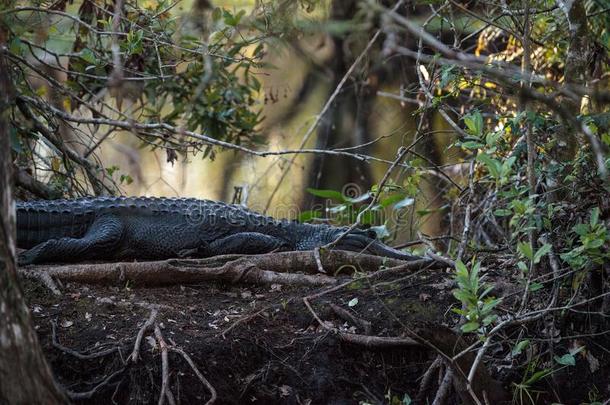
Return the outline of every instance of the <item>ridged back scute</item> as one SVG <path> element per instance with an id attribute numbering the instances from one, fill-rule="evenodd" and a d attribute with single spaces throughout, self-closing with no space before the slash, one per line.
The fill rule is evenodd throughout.
<path id="1" fill-rule="evenodd" d="M 47 240 L 64 237 L 82 237 L 95 217 L 95 212 L 84 204 L 75 204 L 68 200 L 52 200 L 48 201 L 39 201 L 17 202 L 17 242 L 19 247 L 25 248 L 29 248 Z"/>
<path id="2" fill-rule="evenodd" d="M 221 227 L 239 227 L 240 229 L 253 231 L 257 229 L 276 226 L 280 223 L 273 218 L 257 213 L 239 205 L 227 204 L 222 202 L 207 200 L 190 199 L 186 202 L 185 213 L 189 222 L 194 225 L 201 224 L 212 227 L 216 226 Z"/>
<path id="3" fill-rule="evenodd" d="M 229 228 L 238 228 L 251 231 L 256 231 L 262 228 L 269 229 L 281 228 L 283 221 L 277 221 L 271 217 L 251 211 L 241 206 L 214 201 L 191 198 L 137 197 L 102 197 L 86 197 L 74 199 L 27 201 L 17 203 L 17 215 L 18 243 L 20 247 L 30 247 L 50 239 L 65 237 L 82 237 L 96 217 L 108 213 L 116 213 L 122 215 L 165 215 L 172 214 L 184 216 L 189 224 L 193 226 L 203 225 L 208 229 L 217 227 L 220 234 Z"/>

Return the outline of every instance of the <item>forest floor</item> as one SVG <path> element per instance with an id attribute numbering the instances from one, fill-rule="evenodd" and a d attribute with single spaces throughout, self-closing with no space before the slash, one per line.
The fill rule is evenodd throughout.
<path id="1" fill-rule="evenodd" d="M 313 310 L 327 326 L 322 328 L 302 299 L 329 288 L 280 285 L 253 286 L 213 282 L 157 288 L 114 287 L 68 283 L 62 286 L 61 295 L 56 295 L 38 281 L 25 279 L 22 283 L 42 346 L 60 383 L 84 404 L 141 404 L 157 402 L 163 387 L 163 349 L 167 347 L 167 387 L 178 404 L 206 403 L 216 393 L 216 404 L 393 404 L 426 403 L 420 392 L 422 377 L 437 355 L 429 349 L 415 345 L 364 346 L 342 340 L 336 330 L 351 334 L 406 337 L 406 330 L 416 325 L 443 325 L 454 327 L 459 318 L 451 309 L 458 305 L 451 292 L 455 287 L 452 277 L 443 270 L 422 270 L 369 281 L 358 281 L 311 300 Z M 556 372 L 542 384 L 543 391 L 553 392 L 553 397 L 539 397 L 539 402 L 580 403 L 594 389 L 607 388 L 608 372 L 591 374 L 586 361 L 579 361 L 576 366 Z M 510 391 L 511 384 L 523 377 L 514 372 L 515 360 L 502 359 L 507 348 L 500 345 L 491 352 L 498 361 L 487 364 L 490 373 Z M 514 289 L 508 281 L 490 271 L 489 277 L 496 282 L 496 295 L 514 297 Z M 130 359 L 138 333 L 144 330 L 139 360 Z M 603 367 L 610 364 L 608 350 L 601 347 L 594 355 Z M 164 347 L 153 329 L 142 329 L 153 312 Z M 179 349 L 186 353 L 206 381 L 201 380 Z M 433 379 L 440 382 L 441 373 Z M 451 397 L 447 403 L 457 403 Z"/>

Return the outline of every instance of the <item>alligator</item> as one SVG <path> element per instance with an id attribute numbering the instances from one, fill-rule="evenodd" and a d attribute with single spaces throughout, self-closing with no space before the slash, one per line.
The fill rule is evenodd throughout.
<path id="1" fill-rule="evenodd" d="M 86 197 L 76 199 L 17 202 L 17 247 L 27 250 L 20 254 L 18 262 L 22 265 L 56 262 L 70 262 L 114 260 L 157 260 L 181 257 L 193 257 L 200 258 L 226 254 L 258 254 L 279 251 L 294 251 L 313 250 L 335 241 L 350 228 L 321 224 L 308 224 L 284 219 L 280 220 L 251 211 L 241 206 L 191 198 L 117 197 Z M 332 248 L 343 250 L 354 251 L 404 260 L 414 260 L 419 258 L 388 246 L 379 241 L 373 230 L 353 229 L 342 237 Z"/>

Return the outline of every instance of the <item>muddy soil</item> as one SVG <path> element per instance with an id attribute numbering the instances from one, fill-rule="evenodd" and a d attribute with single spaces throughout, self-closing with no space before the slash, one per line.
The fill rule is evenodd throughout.
<path id="1" fill-rule="evenodd" d="M 367 349 L 340 340 L 335 334 L 320 326 L 303 304 L 302 297 L 318 292 L 320 288 L 277 285 L 258 287 L 212 283 L 162 288 L 109 287 L 72 284 L 63 286 L 61 296 L 56 296 L 38 282 L 23 280 L 23 285 L 41 343 L 59 382 L 73 393 L 81 393 L 81 399 L 75 402 L 86 404 L 145 404 L 157 402 L 161 391 L 162 369 L 160 349 L 152 329 L 144 335 L 140 360 L 135 364 L 128 359 L 138 332 L 150 315 L 152 305 L 158 308 L 157 322 L 167 345 L 184 349 L 217 393 L 217 404 L 406 404 L 416 399 L 421 377 L 436 355 L 423 347 Z M 414 324 L 430 323 L 454 326 L 458 317 L 450 309 L 457 304 L 451 293 L 454 286 L 450 277 L 442 271 L 424 271 L 370 284 L 362 281 L 316 300 L 313 306 L 320 318 L 343 330 L 380 336 L 405 336 L 405 328 Z M 182 355 L 169 351 L 169 387 L 178 404 L 204 403 L 212 397 Z M 580 403 L 573 398 L 584 398 L 593 390 L 608 389 L 599 382 L 599 372 L 593 378 L 585 365 L 555 376 L 563 380 L 563 387 L 553 387 L 554 393 L 566 403 Z M 491 374 L 509 387 L 522 376 L 499 364 L 489 364 Z M 331 303 L 372 324 L 369 332 L 339 316 L 331 307 Z M 609 363 L 607 350 L 602 347 L 594 354 L 604 365 Z M 493 354 L 511 349 L 500 344 Z M 106 355 L 95 356 L 113 348 L 119 348 Z M 539 397 L 540 404 L 551 398 Z M 52 341 L 54 322 L 56 342 Z M 448 402 L 457 403 L 457 397 Z"/>

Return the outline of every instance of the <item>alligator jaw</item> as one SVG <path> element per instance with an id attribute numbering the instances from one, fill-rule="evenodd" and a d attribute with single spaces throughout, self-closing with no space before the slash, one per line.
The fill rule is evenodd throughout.
<path id="1" fill-rule="evenodd" d="M 415 256 L 409 254 L 393 248 L 384 244 L 378 240 L 374 240 L 366 249 L 366 250 L 375 255 L 388 257 L 391 258 L 410 261 L 421 259 L 421 257 Z"/>

